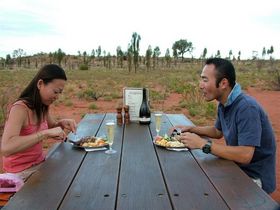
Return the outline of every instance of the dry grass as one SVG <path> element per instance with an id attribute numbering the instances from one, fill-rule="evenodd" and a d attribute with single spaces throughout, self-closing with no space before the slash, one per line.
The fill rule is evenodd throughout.
<path id="1" fill-rule="evenodd" d="M 176 109 L 187 109 L 191 119 L 198 124 L 202 124 L 207 121 L 214 119 L 216 111 L 216 103 L 206 103 L 203 99 L 198 88 L 198 83 L 202 66 L 201 62 L 179 64 L 177 68 L 167 69 L 160 69 L 152 70 L 148 72 L 144 69 L 140 69 L 137 73 L 130 73 L 125 69 L 116 68 L 110 70 L 98 67 L 90 70 L 66 70 L 68 81 L 62 96 L 56 103 L 62 103 L 67 106 L 73 106 L 72 99 L 76 98 L 80 100 L 93 101 L 89 108 L 98 110 L 98 107 L 94 105 L 94 101 L 99 100 L 101 96 L 106 101 L 118 100 L 122 98 L 122 91 L 123 87 L 146 87 L 150 89 L 150 93 L 151 107 L 161 104 L 168 96 L 172 92 L 178 93 L 182 95 L 183 99 Z M 265 89 L 279 89 L 277 81 L 279 80 L 277 73 L 280 65 L 278 61 L 272 64 L 269 61 L 262 63 L 250 61 L 234 62 L 236 68 L 238 81 L 245 90 L 249 86 L 253 86 Z M 29 82 L 38 70 L 20 69 L 22 70 L 0 70 L 0 89 L 1 99 L 0 106 L 1 110 L 0 117 L 0 124 L 4 123 L 7 105 L 17 97 L 19 93 Z"/>

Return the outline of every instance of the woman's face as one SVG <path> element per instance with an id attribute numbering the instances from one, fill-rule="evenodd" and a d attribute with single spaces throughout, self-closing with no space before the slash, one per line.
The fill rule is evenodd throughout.
<path id="1" fill-rule="evenodd" d="M 50 82 L 46 84 L 41 80 L 38 81 L 37 86 L 39 90 L 41 98 L 43 104 L 47 106 L 51 104 L 56 100 L 58 99 L 59 94 L 61 94 L 64 88 L 66 81 L 62 79 L 55 79 Z"/>

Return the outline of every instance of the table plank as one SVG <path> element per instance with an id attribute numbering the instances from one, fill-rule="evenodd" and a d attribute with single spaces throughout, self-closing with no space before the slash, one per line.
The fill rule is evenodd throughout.
<path id="1" fill-rule="evenodd" d="M 19 192 L 17 192 L 3 209 L 16 209 L 27 210 L 34 209 L 38 210 L 43 209 L 57 209 L 68 188 L 75 176 L 78 169 L 80 165 L 83 160 L 86 153 L 73 149 L 72 145 L 68 143 L 61 143 L 53 153 L 44 163 L 39 170 L 34 173 L 28 180 Z M 86 135 L 91 134 L 91 135 L 99 129 L 99 123 L 103 120 L 104 114 L 102 115 L 96 115 L 86 116 L 81 122 L 78 126 L 81 130 L 80 129 L 81 135 L 84 130 Z M 95 123 L 91 124 L 91 128 L 89 132 L 84 128 L 89 126 L 84 121 L 91 121 L 95 121 Z"/>
<path id="2" fill-rule="evenodd" d="M 81 137 L 85 136 L 89 136 L 96 135 L 96 133 L 100 127 L 101 122 L 104 120 L 105 114 L 105 113 L 103 114 L 86 114 L 83 118 L 78 125 L 77 129 L 76 134 Z M 68 138 L 68 139 L 75 140 L 74 137 L 73 133 L 69 133 Z"/>
<path id="3" fill-rule="evenodd" d="M 119 190 L 117 202 L 117 209 L 123 210 L 152 209 L 163 209 L 167 210 L 172 208 L 163 178 L 159 167 L 157 158 L 152 144 L 149 127 L 145 125 L 140 125 L 136 123 L 131 123 L 126 126 L 124 132 L 124 139 L 122 156 L 122 160 L 119 183 Z"/>
<path id="4" fill-rule="evenodd" d="M 214 210 L 222 209 L 220 210 L 229 209 L 224 201 L 217 192 L 196 161 L 189 151 L 179 152 L 166 150 L 166 149 L 161 147 L 155 146 L 166 184 L 168 188 L 170 195 L 174 208 L 179 210 L 190 209 L 209 209 L 210 205 Z M 168 133 L 168 129 L 172 126 L 165 114 L 162 118 L 161 134 Z M 155 128 L 155 120 L 153 115 L 151 126 L 152 136 L 156 135 Z"/>
<path id="5" fill-rule="evenodd" d="M 259 210 L 278 209 L 279 205 L 266 193 L 255 184 L 234 162 L 222 159 L 210 154 L 205 154 L 199 150 L 192 150 L 193 155 L 205 173 L 209 178 L 217 190 L 226 202 L 231 209 L 257 209 Z M 184 115 L 180 115 L 168 114 L 167 116 L 173 125 L 181 124 L 182 125 L 193 125 Z"/>
<path id="6" fill-rule="evenodd" d="M 115 138 L 113 146 L 117 153 L 110 155 L 105 154 L 104 151 L 88 152 L 82 164 L 78 173 L 61 205 L 60 209 L 64 209 L 68 210 L 75 209 L 91 209 L 106 210 L 115 209 L 115 208 L 118 180 L 120 161 L 122 143 L 123 131 L 123 126 L 116 126 Z M 104 121 L 107 119 L 111 119 L 116 117 L 115 114 L 107 114 L 97 135 L 98 136 L 102 135 L 106 133 L 105 128 L 106 130 Z"/>

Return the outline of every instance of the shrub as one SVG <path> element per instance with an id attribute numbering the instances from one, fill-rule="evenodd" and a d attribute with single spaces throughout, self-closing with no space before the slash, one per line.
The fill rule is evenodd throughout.
<path id="1" fill-rule="evenodd" d="M 66 100 L 64 103 L 65 106 L 73 106 L 73 102 L 70 100 Z"/>
<path id="2" fill-rule="evenodd" d="M 89 69 L 87 64 L 80 64 L 79 69 L 80 70 L 88 70 Z"/>
<path id="3" fill-rule="evenodd" d="M 91 103 L 88 108 L 92 110 L 98 109 L 97 105 L 93 103 Z"/>

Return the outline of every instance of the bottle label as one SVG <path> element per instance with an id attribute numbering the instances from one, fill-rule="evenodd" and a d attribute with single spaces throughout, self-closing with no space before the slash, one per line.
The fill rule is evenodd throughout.
<path id="1" fill-rule="evenodd" d="M 144 118 L 139 118 L 139 121 L 144 122 L 150 122 L 150 118 L 142 117 Z"/>

